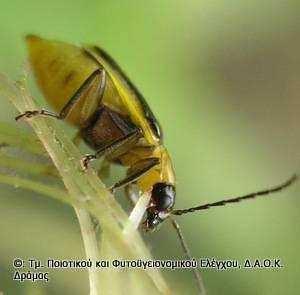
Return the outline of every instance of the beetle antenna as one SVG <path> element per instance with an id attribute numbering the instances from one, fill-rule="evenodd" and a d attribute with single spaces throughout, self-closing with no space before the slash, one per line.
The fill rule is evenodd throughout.
<path id="1" fill-rule="evenodd" d="M 175 219 L 171 218 L 170 219 L 172 224 L 177 233 L 178 236 L 182 247 L 186 256 L 189 260 L 192 260 L 192 257 L 191 252 L 187 244 L 183 235 L 183 233 L 179 225 Z M 199 294 L 201 295 L 205 295 L 207 294 L 204 286 L 202 278 L 198 270 L 198 268 L 193 268 L 193 274 L 195 279 L 197 283 L 197 286 L 199 290 Z"/>
<path id="2" fill-rule="evenodd" d="M 251 199 L 252 199 L 259 196 L 263 196 L 276 192 L 278 192 L 284 189 L 289 186 L 297 180 L 297 176 L 296 174 L 292 176 L 292 177 L 282 184 L 273 188 L 260 191 L 252 193 L 247 195 L 241 196 L 234 198 L 218 201 L 219 202 L 210 203 L 186 209 L 179 210 L 175 210 L 170 214 L 177 215 L 182 215 L 188 213 L 189 213 L 200 210 L 204 210 L 208 209 L 212 207 L 223 206 L 229 203 L 236 203 L 244 200 Z"/>

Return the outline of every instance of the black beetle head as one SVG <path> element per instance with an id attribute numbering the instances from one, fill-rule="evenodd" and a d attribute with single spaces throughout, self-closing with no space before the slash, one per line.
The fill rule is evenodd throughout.
<path id="1" fill-rule="evenodd" d="M 150 205 L 147 210 L 147 218 L 144 224 L 147 230 L 152 230 L 156 229 L 159 224 L 163 221 L 171 214 L 171 210 L 174 204 L 176 191 L 174 186 L 170 184 L 162 183 L 156 183 L 153 187 L 151 195 L 151 200 Z"/>

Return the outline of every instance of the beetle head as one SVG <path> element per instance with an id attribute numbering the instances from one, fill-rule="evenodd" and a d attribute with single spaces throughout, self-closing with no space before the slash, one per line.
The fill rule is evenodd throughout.
<path id="1" fill-rule="evenodd" d="M 157 229 L 157 226 L 165 220 L 171 214 L 171 210 L 174 204 L 175 198 L 176 193 L 174 185 L 165 183 L 157 183 L 152 187 L 151 197 L 151 201 L 149 206 L 147 209 L 147 217 L 144 225 L 147 231 Z"/>

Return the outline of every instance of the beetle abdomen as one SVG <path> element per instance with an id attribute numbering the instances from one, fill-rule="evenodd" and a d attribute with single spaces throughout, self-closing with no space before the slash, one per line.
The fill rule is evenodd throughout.
<path id="1" fill-rule="evenodd" d="M 80 48 L 58 41 L 49 41 L 35 36 L 29 35 L 26 39 L 29 51 L 30 62 L 39 86 L 49 102 L 57 111 L 60 111 L 66 103 L 89 75 L 100 66 L 86 55 L 84 53 Z M 80 124 L 80 113 L 85 97 L 83 96 L 67 118 L 68 121 L 76 125 Z"/>

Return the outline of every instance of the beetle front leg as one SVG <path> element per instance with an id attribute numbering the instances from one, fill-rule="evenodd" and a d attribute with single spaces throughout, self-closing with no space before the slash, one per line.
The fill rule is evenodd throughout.
<path id="1" fill-rule="evenodd" d="M 154 158 L 149 158 L 141 160 L 137 162 L 131 167 L 128 170 L 128 172 L 125 178 L 120 180 L 112 186 L 110 187 L 110 191 L 113 192 L 118 188 L 125 185 L 128 185 L 135 182 L 135 181 L 146 173 L 155 166 L 159 164 L 160 162 L 160 158 L 156 158 L 152 157 Z"/>

